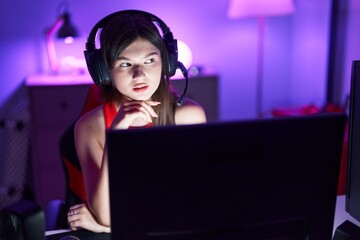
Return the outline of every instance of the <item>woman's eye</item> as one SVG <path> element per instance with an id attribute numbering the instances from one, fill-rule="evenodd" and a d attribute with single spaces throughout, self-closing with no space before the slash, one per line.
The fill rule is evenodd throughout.
<path id="1" fill-rule="evenodd" d="M 156 59 L 152 58 L 147 60 L 146 59 L 145 64 L 149 64 L 154 62 L 155 60 Z"/>
<path id="2" fill-rule="evenodd" d="M 128 67 L 132 64 L 125 62 L 123 63 L 122 64 L 121 62 L 120 67 Z"/>

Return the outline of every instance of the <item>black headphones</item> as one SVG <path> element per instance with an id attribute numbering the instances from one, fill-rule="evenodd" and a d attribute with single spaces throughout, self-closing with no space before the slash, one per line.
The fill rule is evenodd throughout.
<path id="1" fill-rule="evenodd" d="M 88 70 L 95 84 L 99 86 L 107 85 L 111 84 L 111 78 L 107 64 L 101 53 L 101 49 L 96 49 L 95 42 L 96 35 L 99 29 L 100 29 L 111 19 L 118 15 L 123 14 L 141 14 L 150 18 L 154 22 L 158 24 L 161 29 L 163 34 L 162 38 L 166 47 L 168 53 L 169 63 L 168 69 L 169 71 L 170 77 L 175 75 L 176 69 L 179 68 L 182 72 L 186 80 L 185 87 L 184 91 L 182 95 L 179 99 L 178 104 L 181 105 L 185 97 L 186 92 L 188 83 L 188 77 L 187 70 L 182 63 L 178 61 L 178 57 L 177 40 L 173 38 L 173 35 L 169 28 L 161 19 L 154 15 L 150 13 L 144 11 L 136 10 L 125 10 L 121 11 L 115 12 L 103 18 L 98 22 L 95 25 L 90 32 L 86 44 L 86 49 L 84 52 L 86 62 Z"/>

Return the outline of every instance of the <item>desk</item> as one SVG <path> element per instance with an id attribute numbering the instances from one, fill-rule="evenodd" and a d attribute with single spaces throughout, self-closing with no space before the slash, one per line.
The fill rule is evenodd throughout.
<path id="1" fill-rule="evenodd" d="M 81 240 L 85 239 L 86 240 L 110 240 L 111 238 L 111 234 L 109 233 L 94 233 L 84 230 L 78 230 L 80 231 L 76 231 L 64 232 L 60 233 L 46 236 L 46 240 L 58 240 L 62 237 L 71 235 L 77 237 Z M 335 209 L 334 224 L 333 231 L 334 233 L 336 229 L 344 220 L 349 220 L 356 224 L 360 227 L 360 222 L 352 218 L 349 214 L 345 212 L 345 197 L 346 196 L 342 195 L 341 196 L 337 196 L 336 211 Z"/>
<path id="2" fill-rule="evenodd" d="M 337 195 L 336 207 L 334 219 L 333 234 L 334 234 L 337 228 L 338 227 L 345 221 L 347 220 L 350 221 L 356 225 L 360 227 L 360 222 L 351 216 L 345 209 L 346 196 L 344 195 L 339 195 L 338 197 Z"/>
<path id="3" fill-rule="evenodd" d="M 68 231 L 55 234 L 48 235 L 46 236 L 46 240 L 59 240 L 63 237 L 68 236 L 74 236 L 80 239 L 81 240 L 111 240 L 111 234 L 109 233 L 95 233 L 85 230 L 79 230 L 77 231 Z"/>

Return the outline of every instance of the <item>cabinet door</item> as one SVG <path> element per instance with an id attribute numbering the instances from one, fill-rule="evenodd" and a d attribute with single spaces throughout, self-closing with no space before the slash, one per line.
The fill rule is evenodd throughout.
<path id="1" fill-rule="evenodd" d="M 28 94 L 30 102 L 31 126 L 32 124 L 31 135 L 32 163 L 35 193 L 38 202 L 43 208 L 51 199 L 64 199 L 65 195 L 65 181 L 64 170 L 61 161 L 59 147 L 60 138 L 62 134 L 79 116 L 85 102 L 89 87 L 89 85 L 83 84 L 84 85 L 36 86 L 28 86 Z"/>
<path id="2" fill-rule="evenodd" d="M 217 121 L 218 119 L 218 79 L 217 75 L 202 75 L 195 77 L 190 77 L 188 84 L 187 92 L 186 96 L 201 104 L 204 109 L 206 113 L 208 122 Z M 175 79 L 171 81 L 172 85 L 176 91 L 180 94 L 182 94 L 185 86 L 185 79 Z"/>
<path id="3" fill-rule="evenodd" d="M 32 123 L 39 126 L 54 126 L 65 125 L 70 123 L 76 119 L 79 115 L 84 105 L 84 103 L 89 87 L 88 85 L 70 85 L 66 86 L 33 86 L 29 87 L 30 106 L 31 116 Z"/>

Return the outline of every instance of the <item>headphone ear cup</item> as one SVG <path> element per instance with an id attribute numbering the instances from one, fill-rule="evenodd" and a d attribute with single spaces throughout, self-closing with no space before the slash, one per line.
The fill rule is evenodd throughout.
<path id="1" fill-rule="evenodd" d="M 85 50 L 84 53 L 87 66 L 89 72 L 95 84 L 99 86 L 102 86 L 111 84 L 111 79 L 108 67 L 106 62 L 103 57 L 101 53 L 101 49 L 95 49 L 93 50 Z"/>
<path id="2" fill-rule="evenodd" d="M 168 40 L 169 39 L 164 38 L 164 42 L 168 52 L 169 64 L 169 72 L 170 76 L 174 76 L 175 75 L 178 63 L 178 54 L 177 41 L 176 39 L 172 39 Z"/>

